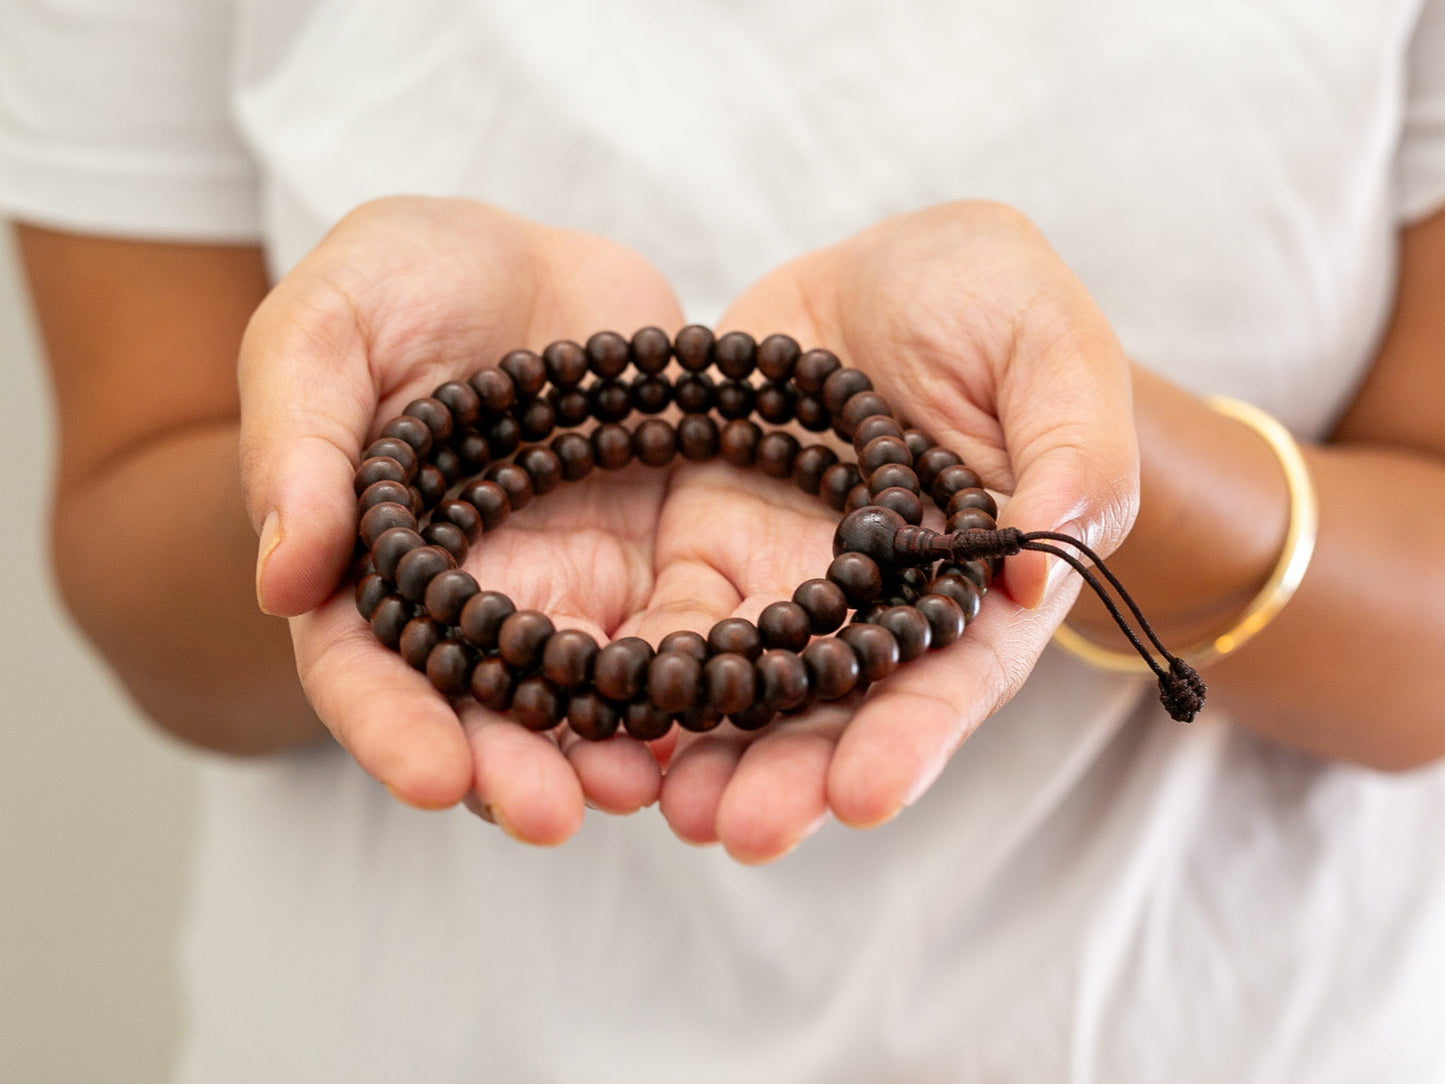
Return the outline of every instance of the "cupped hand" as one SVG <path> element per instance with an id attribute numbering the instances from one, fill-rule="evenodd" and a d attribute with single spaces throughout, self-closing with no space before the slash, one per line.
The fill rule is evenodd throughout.
<path id="1" fill-rule="evenodd" d="M 723 318 L 719 328 L 790 333 L 805 347 L 826 347 L 867 373 L 888 403 L 976 469 L 990 488 L 1010 495 L 1000 515 L 1000 526 L 1068 532 L 1106 555 L 1121 542 L 1137 510 L 1138 472 L 1128 366 L 1112 331 L 1088 294 L 1032 225 L 1012 210 L 988 203 L 955 203 L 885 221 L 848 241 L 788 263 L 746 291 Z M 874 686 L 861 704 L 841 702 L 751 735 L 729 727 L 681 739 L 663 783 L 661 807 L 676 832 L 690 842 L 721 842 L 738 859 L 763 862 L 787 852 L 831 815 L 860 828 L 886 821 L 925 792 L 966 737 L 1020 688 L 1078 591 L 1078 578 L 1028 552 L 1008 559 L 1004 574 L 959 642 L 914 661 Z M 836 514 L 810 509 L 785 488 L 691 472 L 677 477 L 668 501 L 680 514 L 660 521 L 659 550 L 685 547 L 714 584 L 697 592 L 714 620 L 734 610 L 748 617 L 827 566 Z M 703 534 L 688 528 L 700 521 L 719 525 Z"/>

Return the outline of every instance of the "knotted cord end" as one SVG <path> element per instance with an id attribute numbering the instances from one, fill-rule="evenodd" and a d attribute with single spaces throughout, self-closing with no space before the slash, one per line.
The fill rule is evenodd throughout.
<path id="1" fill-rule="evenodd" d="M 1171 660 L 1168 673 L 1159 677 L 1160 696 L 1161 702 L 1174 720 L 1191 723 L 1205 702 L 1206 686 L 1196 669 L 1175 656 Z"/>

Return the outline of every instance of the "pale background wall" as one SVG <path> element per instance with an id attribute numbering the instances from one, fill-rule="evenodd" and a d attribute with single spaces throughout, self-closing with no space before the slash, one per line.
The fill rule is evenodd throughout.
<path id="1" fill-rule="evenodd" d="M 6 449 L 5 514 L 0 524 L 0 1082 L 7 1084 L 163 1081 L 170 1069 L 178 1020 L 173 954 L 195 808 L 195 759 L 145 724 L 69 624 L 50 585 L 43 540 L 52 433 L 47 387 L 17 277 L 9 231 L 0 224 L 0 445 Z"/>

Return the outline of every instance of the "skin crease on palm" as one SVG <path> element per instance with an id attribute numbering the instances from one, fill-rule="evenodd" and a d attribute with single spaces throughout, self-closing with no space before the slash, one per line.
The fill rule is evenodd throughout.
<path id="1" fill-rule="evenodd" d="M 1013 559 L 961 642 L 912 662 L 868 693 L 748 735 L 730 728 L 666 739 L 650 748 L 622 735 L 598 744 L 526 730 L 467 701 L 454 709 L 397 655 L 376 644 L 340 581 L 354 535 L 350 472 L 364 441 L 410 400 L 514 347 L 654 324 L 674 333 L 685 320 L 663 278 L 637 255 L 596 237 L 537 227 L 475 203 L 406 199 L 370 205 L 351 215 L 274 290 L 251 323 L 241 355 L 243 474 L 252 521 L 262 536 L 257 593 L 267 611 L 290 616 L 299 671 L 315 711 L 360 764 L 406 802 L 429 808 L 465 803 L 525 842 L 557 845 L 579 829 L 587 805 L 620 814 L 657 802 L 678 837 L 696 844 L 721 842 L 737 860 L 760 863 L 784 855 L 831 816 L 860 828 L 884 822 L 925 792 L 961 741 L 1021 685 L 1079 588 L 1032 555 Z M 994 489 L 1015 494 L 1001 516 L 1004 525 L 1075 531 L 1106 554 L 1122 539 L 1137 506 L 1137 449 L 1133 444 L 1127 362 L 1087 294 L 1027 222 L 996 205 L 967 203 L 906 215 L 778 269 L 741 295 L 717 325 L 827 347 L 870 374 L 886 400 L 974 466 Z M 751 617 L 827 566 L 837 514 L 785 484 L 718 464 L 683 464 L 659 471 L 637 466 L 564 486 L 521 512 L 467 558 L 479 581 L 601 640 L 636 634 L 653 643 L 679 627 L 703 632 L 725 615 Z"/>

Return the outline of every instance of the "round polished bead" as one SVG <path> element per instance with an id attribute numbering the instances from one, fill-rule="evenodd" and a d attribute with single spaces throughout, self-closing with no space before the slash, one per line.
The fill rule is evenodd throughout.
<path id="1" fill-rule="evenodd" d="M 900 661 L 905 663 L 924 654 L 929 648 L 931 641 L 931 627 L 929 621 L 915 607 L 901 605 L 889 607 L 876 617 L 873 622 L 888 630 L 899 641 Z"/>
<path id="2" fill-rule="evenodd" d="M 491 531 L 498 527 L 507 519 L 511 509 L 510 499 L 506 490 L 495 481 L 485 479 L 468 484 L 460 493 L 460 499 L 471 505 L 477 512 L 484 531 Z"/>
<path id="3" fill-rule="evenodd" d="M 486 438 L 492 454 L 495 458 L 503 458 L 515 452 L 521 441 L 521 429 L 516 419 L 509 415 L 494 420 L 487 432 Z"/>
<path id="4" fill-rule="evenodd" d="M 966 624 L 971 623 L 978 614 L 981 604 L 980 590 L 973 581 L 959 574 L 945 574 L 937 576 L 930 581 L 927 589 L 929 593 L 950 598 L 958 606 Z"/>
<path id="5" fill-rule="evenodd" d="M 714 403 L 717 413 L 725 420 L 744 419 L 754 411 L 756 393 L 752 386 L 745 382 L 734 380 L 726 380 L 717 385 L 714 390 Z"/>
<path id="6" fill-rule="evenodd" d="M 888 437 L 899 440 L 906 449 L 907 445 L 903 438 L 903 429 L 894 418 L 883 415 L 875 415 L 861 421 L 854 429 L 851 438 L 856 450 L 860 451 L 873 441 L 881 437 Z"/>
<path id="7" fill-rule="evenodd" d="M 595 466 L 595 454 L 590 440 L 580 433 L 561 433 L 551 441 L 550 447 L 557 456 L 561 466 L 562 479 L 566 481 L 576 481 L 586 477 Z"/>
<path id="8" fill-rule="evenodd" d="M 647 693 L 649 701 L 661 711 L 675 714 L 686 711 L 698 701 L 702 670 L 702 663 L 691 654 L 683 651 L 660 650 L 648 666 Z"/>
<path id="9" fill-rule="evenodd" d="M 991 563 L 985 560 L 975 560 L 958 563 L 954 562 L 945 562 L 940 564 L 936 571 L 936 575 L 956 574 L 962 576 L 972 582 L 981 594 L 990 586 L 993 577 Z"/>
<path id="10" fill-rule="evenodd" d="M 444 403 L 433 397 L 426 397 L 411 401 L 404 409 L 402 414 L 419 419 L 429 428 L 434 442 L 446 441 L 452 434 L 454 426 L 453 416 Z"/>
<path id="11" fill-rule="evenodd" d="M 757 627 L 763 647 L 799 651 L 806 646 L 812 635 L 810 618 L 805 608 L 794 601 L 780 601 L 769 604 L 759 615 Z"/>
<path id="12" fill-rule="evenodd" d="M 603 646 L 599 651 L 593 665 L 593 684 L 599 693 L 613 701 L 632 701 L 645 691 L 648 666 L 654 654 L 650 644 L 638 637 L 626 637 Z"/>
<path id="13" fill-rule="evenodd" d="M 569 388 L 577 386 L 586 378 L 588 371 L 588 357 L 580 345 L 570 340 L 559 340 L 548 345 L 541 354 L 546 371 L 547 377 L 551 384 L 558 388 Z"/>
<path id="14" fill-rule="evenodd" d="M 509 508 L 514 511 L 520 511 L 531 501 L 534 492 L 530 475 L 519 464 L 508 462 L 502 462 L 490 466 L 485 475 L 485 480 L 494 482 L 505 491 Z M 483 510 L 478 506 L 479 513 Z"/>
<path id="15" fill-rule="evenodd" d="M 498 712 L 507 710 L 511 705 L 516 674 L 500 657 L 493 656 L 479 659 L 470 675 L 470 690 L 473 697 L 485 708 Z"/>
<path id="16" fill-rule="evenodd" d="M 381 430 L 381 436 L 400 439 L 412 447 L 418 457 L 424 457 L 431 451 L 434 441 L 430 428 L 419 419 L 403 415 L 392 419 Z"/>
<path id="17" fill-rule="evenodd" d="M 958 640 L 962 634 L 967 623 L 962 609 L 952 598 L 939 594 L 925 594 L 913 604 L 916 611 L 924 616 L 930 627 L 930 646 L 935 649 L 946 647 Z"/>
<path id="18" fill-rule="evenodd" d="M 977 474 L 970 468 L 962 464 L 955 464 L 946 467 L 939 471 L 930 488 L 930 492 L 936 505 L 940 508 L 946 508 L 953 496 L 962 490 L 981 487 L 981 482 Z"/>
<path id="19" fill-rule="evenodd" d="M 673 385 L 673 401 L 683 413 L 705 413 L 713 407 L 714 383 L 707 373 L 684 373 L 677 378 Z"/>
<path id="20" fill-rule="evenodd" d="M 923 506 L 920 496 L 910 489 L 900 486 L 891 486 L 872 494 L 872 501 L 875 505 L 894 511 L 909 525 L 921 525 L 923 516 Z"/>
<path id="21" fill-rule="evenodd" d="M 430 546 L 440 547 L 451 556 L 455 564 L 460 565 L 466 558 L 469 547 L 469 542 L 464 532 L 454 524 L 436 519 L 420 532 L 425 542 Z"/>
<path id="22" fill-rule="evenodd" d="M 658 655 L 667 652 L 675 653 L 680 652 L 691 656 L 701 663 L 709 656 L 709 648 L 706 638 L 696 632 L 689 630 L 678 630 L 663 637 L 657 648 Z"/>
<path id="23" fill-rule="evenodd" d="M 786 334 L 776 333 L 768 336 L 758 344 L 756 354 L 756 363 L 758 371 L 768 380 L 780 383 L 787 381 L 792 376 L 794 368 L 801 354 L 801 350 L 796 340 Z"/>
<path id="24" fill-rule="evenodd" d="M 354 474 L 354 490 L 359 497 L 373 482 L 392 481 L 400 484 L 404 487 L 409 480 L 409 474 L 399 461 L 386 456 L 376 456 L 362 461 Z"/>
<path id="25" fill-rule="evenodd" d="M 626 369 L 631 360 L 628 342 L 624 337 L 613 331 L 599 331 L 590 336 L 586 344 L 586 351 L 590 367 L 597 376 L 605 379 L 617 377 Z"/>
<path id="26" fill-rule="evenodd" d="M 598 466 L 605 470 L 617 470 L 626 466 L 632 461 L 632 440 L 630 432 L 624 427 L 615 423 L 603 423 L 594 430 L 591 437 L 595 459 Z"/>
<path id="27" fill-rule="evenodd" d="M 897 533 L 905 524 L 904 516 L 886 507 L 871 506 L 848 514 L 840 522 L 835 531 L 833 546 L 834 555 L 850 552 L 865 554 L 879 565 L 891 565 L 894 560 L 894 540 Z M 829 578 L 834 579 L 830 568 Z"/>
<path id="28" fill-rule="evenodd" d="M 620 379 L 610 378 L 596 381 L 588 390 L 591 414 L 601 422 L 619 422 L 628 417 L 632 410 L 632 399 L 630 387 Z"/>
<path id="29" fill-rule="evenodd" d="M 599 651 L 596 641 L 584 631 L 575 629 L 558 630 L 547 638 L 541 657 L 543 675 L 556 686 L 568 690 L 582 686 L 591 680 L 592 668 Z"/>
<path id="30" fill-rule="evenodd" d="M 725 652 L 711 656 L 704 666 L 702 679 L 704 703 L 710 711 L 720 716 L 744 711 L 754 702 L 757 682 L 756 672 L 750 659 L 739 654 Z"/>
<path id="31" fill-rule="evenodd" d="M 640 413 L 646 415 L 654 415 L 663 411 L 671 404 L 673 397 L 673 390 L 671 382 L 661 375 L 643 373 L 635 376 L 628 388 L 633 408 Z"/>
<path id="32" fill-rule="evenodd" d="M 550 448 L 539 446 L 530 446 L 519 451 L 514 460 L 515 464 L 523 469 L 529 477 L 534 495 L 540 496 L 552 491 L 563 481 L 562 464 L 557 454 Z"/>
<path id="33" fill-rule="evenodd" d="M 854 623 L 839 630 L 838 638 L 849 644 L 858 656 L 861 680 L 870 683 L 881 680 L 896 670 L 900 661 L 899 645 L 892 633 L 882 626 L 866 623 Z"/>
<path id="34" fill-rule="evenodd" d="M 402 556 L 398 562 L 394 579 L 402 596 L 410 602 L 420 603 L 424 600 L 430 581 L 443 572 L 455 567 L 455 561 L 447 551 L 435 545 L 424 545 L 410 550 Z"/>
<path id="35" fill-rule="evenodd" d="M 553 388 L 548 391 L 547 399 L 553 409 L 557 426 L 564 428 L 580 426 L 592 415 L 592 401 L 588 392 L 578 387 L 562 389 Z"/>
<path id="36" fill-rule="evenodd" d="M 414 549 L 427 545 L 418 532 L 403 527 L 394 527 L 380 533 L 371 549 L 371 555 L 377 572 L 390 581 L 395 582 L 398 563 L 404 555 Z"/>
<path id="37" fill-rule="evenodd" d="M 569 698 L 567 716 L 569 725 L 573 732 L 587 741 L 603 741 L 613 736 L 617 731 L 621 718 L 618 708 L 593 690 L 573 692 Z"/>
<path id="38" fill-rule="evenodd" d="M 790 385 L 768 382 L 757 388 L 754 399 L 754 408 L 760 418 L 772 425 L 783 425 L 793 420 L 796 411 L 797 395 Z"/>
<path id="39" fill-rule="evenodd" d="M 635 332 L 631 340 L 630 351 L 633 364 L 639 372 L 646 374 L 655 374 L 665 369 L 672 356 L 671 341 L 664 330 L 650 325 Z"/>
<path id="40" fill-rule="evenodd" d="M 447 569 L 435 576 L 427 586 L 424 598 L 425 607 L 430 617 L 444 625 L 451 626 L 458 624 L 463 607 L 474 596 L 480 593 L 480 588 L 473 576 L 463 569 Z"/>
<path id="41" fill-rule="evenodd" d="M 515 612 L 503 620 L 497 634 L 497 645 L 502 658 L 510 665 L 519 669 L 527 669 L 539 665 L 547 641 L 554 633 L 553 623 L 545 614 L 535 610 L 525 610 Z"/>
<path id="42" fill-rule="evenodd" d="M 847 401 L 858 393 L 872 391 L 873 385 L 870 378 L 860 370 L 849 368 L 840 368 L 828 376 L 822 386 L 821 393 L 825 406 L 833 416 L 840 414 Z"/>
<path id="43" fill-rule="evenodd" d="M 414 449 L 406 442 L 394 437 L 380 437 L 366 448 L 363 454 L 363 461 L 375 458 L 389 458 L 400 463 L 405 473 L 405 480 L 409 481 L 414 476 L 420 461 Z"/>
<path id="44" fill-rule="evenodd" d="M 414 614 L 414 608 L 398 595 L 390 593 L 378 603 L 369 618 L 369 623 L 377 640 L 385 646 L 394 650 L 398 648 L 403 630 Z"/>
<path id="45" fill-rule="evenodd" d="M 435 465 L 428 463 L 422 465 L 418 470 L 413 486 L 420 498 L 423 508 L 433 508 L 443 498 L 448 487 L 445 477 Z"/>
<path id="46" fill-rule="evenodd" d="M 810 631 L 817 635 L 825 635 L 839 628 L 847 617 L 848 600 L 843 589 L 836 582 L 823 578 L 814 578 L 804 582 L 795 589 L 792 599 L 807 615 Z"/>
<path id="47" fill-rule="evenodd" d="M 416 670 L 422 671 L 426 670 L 427 658 L 431 652 L 446 636 L 446 628 L 423 614 L 410 619 L 403 629 L 398 646 L 398 650 L 407 663 Z"/>
<path id="48" fill-rule="evenodd" d="M 518 682 L 512 696 L 511 710 L 515 719 L 529 730 L 544 731 L 552 729 L 566 717 L 568 705 L 566 694 L 540 676 L 533 676 Z"/>
<path id="49" fill-rule="evenodd" d="M 841 362 L 833 352 L 825 349 L 813 349 L 802 354 L 794 367 L 794 383 L 800 392 L 809 395 L 819 395 L 827 378 L 842 368 Z"/>
<path id="50" fill-rule="evenodd" d="M 870 493 L 875 496 L 890 488 L 903 488 L 914 494 L 919 494 L 919 480 L 911 467 L 900 463 L 885 463 L 868 475 L 867 482 Z"/>
<path id="51" fill-rule="evenodd" d="M 767 475 L 778 478 L 790 478 L 800 448 L 799 441 L 789 433 L 775 430 L 767 432 L 760 438 L 757 451 L 756 464 Z"/>
<path id="52" fill-rule="evenodd" d="M 747 419 L 738 419 L 729 422 L 721 428 L 719 435 L 719 451 L 723 459 L 730 464 L 739 467 L 749 467 L 755 463 L 758 444 L 763 434 L 759 426 Z"/>
<path id="53" fill-rule="evenodd" d="M 518 399 L 525 399 L 537 396 L 546 384 L 547 378 L 547 370 L 542 358 L 532 351 L 523 349 L 509 351 L 498 364 L 498 369 L 511 379 Z"/>
<path id="54" fill-rule="evenodd" d="M 478 395 L 486 414 L 493 416 L 500 416 L 510 409 L 516 399 L 516 389 L 511 377 L 498 369 L 482 369 L 470 377 L 467 382 Z"/>
<path id="55" fill-rule="evenodd" d="M 506 595 L 496 591 L 483 591 L 464 602 L 457 625 L 467 642 L 484 651 L 496 648 L 500 629 L 505 620 L 517 612 L 514 604 Z"/>
<path id="56" fill-rule="evenodd" d="M 521 408 L 516 417 L 521 439 L 527 442 L 535 442 L 543 440 L 550 436 L 556 427 L 557 417 L 554 407 L 546 398 L 539 397 L 528 402 Z"/>
<path id="57" fill-rule="evenodd" d="M 800 655 L 808 671 L 811 687 L 819 699 L 826 701 L 834 700 L 845 696 L 855 688 L 861 675 L 858 655 L 845 641 L 835 638 L 827 638 L 813 641 Z"/>
<path id="58" fill-rule="evenodd" d="M 755 658 L 762 652 L 762 640 L 758 627 L 751 622 L 742 618 L 733 617 L 723 619 L 715 623 L 710 630 L 707 639 L 709 653 L 735 653 L 749 659 Z"/>
<path id="59" fill-rule="evenodd" d="M 630 736 L 639 741 L 652 741 L 659 740 L 667 734 L 673 725 L 672 715 L 659 709 L 646 699 L 630 701 L 623 711 L 623 725 Z"/>
<path id="60" fill-rule="evenodd" d="M 371 506 L 361 517 L 358 532 L 362 542 L 368 550 L 373 549 L 377 540 L 385 531 L 398 527 L 414 531 L 417 527 L 416 517 L 408 506 L 394 502 L 388 502 Z"/>
<path id="61" fill-rule="evenodd" d="M 679 726 L 685 730 L 695 733 L 704 733 L 712 730 L 721 724 L 723 717 L 708 705 L 704 703 L 700 703 L 677 714 L 676 718 Z"/>
<path id="62" fill-rule="evenodd" d="M 437 387 L 433 394 L 434 398 L 444 405 L 451 415 L 454 423 L 454 431 L 460 431 L 472 426 L 480 415 L 482 408 L 482 404 L 479 394 L 469 385 L 461 381 L 449 381 Z"/>
<path id="63" fill-rule="evenodd" d="M 725 333 L 716 339 L 713 350 L 713 362 L 723 375 L 732 380 L 743 380 L 751 374 L 755 366 L 757 346 L 753 337 L 745 331 L 734 330 Z"/>
<path id="64" fill-rule="evenodd" d="M 866 484 L 860 483 L 850 490 L 845 501 L 843 511 L 849 513 L 868 507 L 873 502 Z"/>
<path id="65" fill-rule="evenodd" d="M 831 428 L 832 420 L 822 402 L 821 398 L 815 395 L 799 395 L 795 403 L 794 412 L 797 422 L 805 429 L 811 432 L 822 432 Z"/>
<path id="66" fill-rule="evenodd" d="M 745 710 L 729 715 L 729 721 L 738 729 L 744 731 L 756 731 L 770 723 L 778 714 L 777 709 L 767 701 L 757 700 Z"/>
<path id="67" fill-rule="evenodd" d="M 433 451 L 432 464 L 443 477 L 448 488 L 460 479 L 463 467 L 459 453 L 449 446 L 445 446 Z"/>
<path id="68" fill-rule="evenodd" d="M 942 447 L 932 447 L 916 458 L 915 466 L 923 491 L 930 493 L 939 473 L 949 467 L 962 464 L 962 459 L 954 453 Z"/>
<path id="69" fill-rule="evenodd" d="M 935 441 L 923 430 L 916 428 L 909 428 L 904 431 L 904 438 L 916 462 L 918 458 L 936 445 Z"/>
<path id="70" fill-rule="evenodd" d="M 358 611 L 363 619 L 369 620 L 383 598 L 391 593 L 391 586 L 379 573 L 371 572 L 362 577 L 357 583 L 355 590 L 355 599 Z"/>
<path id="71" fill-rule="evenodd" d="M 975 487 L 957 491 L 949 500 L 943 512 L 948 517 L 966 509 L 977 509 L 996 519 L 998 514 L 997 502 L 986 489 Z"/>
<path id="72" fill-rule="evenodd" d="M 905 442 L 899 437 L 885 435 L 876 437 L 869 441 L 859 450 L 857 464 L 860 474 L 867 477 L 881 467 L 888 464 L 901 465 L 912 468 L 913 460 Z"/>
<path id="73" fill-rule="evenodd" d="M 673 345 L 674 354 L 683 368 L 692 372 L 700 372 L 708 368 L 712 362 L 712 355 L 715 339 L 712 331 L 703 325 L 689 325 L 678 332 Z"/>
<path id="74" fill-rule="evenodd" d="M 755 663 L 758 681 L 757 699 L 770 705 L 780 711 L 789 711 L 800 707 L 808 702 L 812 691 L 808 670 L 799 653 L 783 649 L 771 649 L 764 652 Z"/>
<path id="75" fill-rule="evenodd" d="M 427 657 L 424 669 L 432 685 L 446 696 L 459 696 L 469 691 L 471 672 L 476 660 L 475 654 L 465 644 L 453 639 L 444 639 L 432 648 Z"/>
<path id="76" fill-rule="evenodd" d="M 719 441 L 719 431 L 716 423 L 708 414 L 687 414 L 677 423 L 677 440 L 678 450 L 684 458 L 693 461 L 703 461 L 711 458 L 717 454 Z"/>
<path id="77" fill-rule="evenodd" d="M 404 483 L 392 480 L 381 480 L 372 483 L 358 496 L 358 511 L 364 513 L 371 508 L 384 503 L 410 504 L 410 496 L 408 488 Z"/>
<path id="78" fill-rule="evenodd" d="M 485 437 L 474 429 L 467 429 L 454 443 L 462 472 L 468 474 L 478 473 L 491 463 L 491 449 Z"/>
<path id="79" fill-rule="evenodd" d="M 997 523 L 992 515 L 980 508 L 968 507 L 959 510 L 948 516 L 946 522 L 946 532 L 960 532 L 972 530 L 982 530 L 991 531 L 997 529 Z"/>
<path id="80" fill-rule="evenodd" d="M 636 457 L 639 461 L 650 467 L 663 467 L 672 462 L 677 452 L 677 433 L 672 425 L 660 419 L 653 418 L 642 422 L 633 432 L 633 444 Z"/>
<path id="81" fill-rule="evenodd" d="M 823 473 L 837 463 L 837 454 L 829 447 L 819 444 L 814 444 L 801 449 L 795 459 L 792 474 L 792 480 L 801 490 L 811 495 L 819 494 Z"/>
<path id="82" fill-rule="evenodd" d="M 849 440 L 859 424 L 866 418 L 878 415 L 886 415 L 891 417 L 891 411 L 887 403 L 875 391 L 860 391 L 849 398 L 843 406 L 841 411 L 835 415 L 838 425 Z"/>
<path id="83" fill-rule="evenodd" d="M 855 607 L 863 605 L 877 598 L 882 589 L 882 574 L 878 563 L 864 553 L 845 550 L 837 554 L 826 572 L 826 578 L 841 589 L 849 605 Z"/>
<path id="84" fill-rule="evenodd" d="M 819 495 L 828 507 L 836 511 L 842 511 L 851 490 L 860 483 L 860 475 L 855 465 L 846 463 L 836 463 L 823 472 L 819 487 Z"/>

